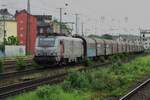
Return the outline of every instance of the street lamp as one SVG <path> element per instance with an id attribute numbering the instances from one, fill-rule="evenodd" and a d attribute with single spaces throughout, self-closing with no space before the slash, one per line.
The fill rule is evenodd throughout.
<path id="1" fill-rule="evenodd" d="M 2 29 L 3 37 L 2 35 L 3 39 L 2 49 L 3 48 L 2 50 L 4 57 L 6 56 L 5 51 L 6 37 L 6 21 L 5 17 L 7 16 L 5 16 L 7 12 L 7 9 L 3 9 L 1 10 L 2 22 Z"/>
<path id="2" fill-rule="evenodd" d="M 5 51 L 5 50 L 6 38 L 5 40 L 6 36 L 6 32 L 5 25 L 6 25 L 5 18 L 5 12 L 4 10 L 3 19 L 3 30 L 4 36 L 3 40 L 4 44 L 3 43 L 4 47 L 3 46 L 4 50 L 4 58 L 6 56 Z"/>
<path id="3" fill-rule="evenodd" d="M 60 33 L 62 33 L 62 17 L 63 17 L 62 13 L 63 11 L 62 10 L 66 8 L 57 8 L 60 10 Z M 67 8 L 68 4 L 66 2 L 65 5 Z M 66 11 L 64 14 L 65 15 L 67 15 Z"/>

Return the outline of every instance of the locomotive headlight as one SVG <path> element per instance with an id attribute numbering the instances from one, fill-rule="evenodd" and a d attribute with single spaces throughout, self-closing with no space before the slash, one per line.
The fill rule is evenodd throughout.
<path id="1" fill-rule="evenodd" d="M 51 53 L 52 56 L 56 56 L 57 54 L 57 50 L 54 48 Z"/>
<path id="2" fill-rule="evenodd" d="M 52 52 L 51 54 L 52 56 L 56 56 L 58 54 L 56 52 Z"/>
<path id="3" fill-rule="evenodd" d="M 56 56 L 58 54 L 55 52 L 53 52 L 53 55 Z"/>
<path id="4" fill-rule="evenodd" d="M 38 56 L 42 55 L 42 48 L 38 47 L 36 47 L 35 50 L 35 55 Z"/>

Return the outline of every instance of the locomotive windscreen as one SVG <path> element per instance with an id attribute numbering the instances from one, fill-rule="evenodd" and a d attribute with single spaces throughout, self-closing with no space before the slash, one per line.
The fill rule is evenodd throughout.
<path id="1" fill-rule="evenodd" d="M 55 38 L 46 37 L 48 38 L 44 37 L 40 37 L 38 41 L 38 47 L 54 47 L 55 43 Z"/>

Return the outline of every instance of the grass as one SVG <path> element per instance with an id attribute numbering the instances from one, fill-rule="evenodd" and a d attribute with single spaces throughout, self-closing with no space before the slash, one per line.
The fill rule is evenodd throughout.
<path id="1" fill-rule="evenodd" d="M 80 92 L 76 91 L 72 91 L 71 93 L 69 92 L 64 92 L 64 90 L 59 86 L 52 86 L 46 85 L 48 86 L 40 87 L 34 92 L 31 92 L 20 95 L 14 98 L 7 99 L 10 100 L 87 100 L 88 97 L 85 95 L 84 96 L 78 93 Z"/>
<path id="2" fill-rule="evenodd" d="M 23 58 L 17 58 L 16 61 L 16 69 L 19 70 L 25 70 L 26 68 L 26 64 Z"/>
<path id="3" fill-rule="evenodd" d="M 102 100 L 108 97 L 113 96 L 121 96 L 127 93 L 128 89 L 134 85 L 136 81 L 137 82 L 143 78 L 148 75 L 150 75 L 150 56 L 140 57 L 139 57 L 132 61 L 126 64 L 120 64 L 121 60 L 119 59 L 123 56 L 119 57 L 115 57 L 111 58 L 113 62 L 112 66 L 94 69 L 91 70 L 86 72 L 75 72 L 77 71 L 70 72 L 68 77 L 63 83 L 59 85 L 39 87 L 35 92 L 26 93 L 22 95 L 17 96 L 10 100 Z"/>

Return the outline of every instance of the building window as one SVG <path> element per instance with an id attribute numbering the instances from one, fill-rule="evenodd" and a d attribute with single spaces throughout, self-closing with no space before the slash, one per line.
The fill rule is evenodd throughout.
<path id="1" fill-rule="evenodd" d="M 23 31 L 25 29 L 22 27 L 21 26 L 20 31 Z"/>
<path id="2" fill-rule="evenodd" d="M 40 28 L 40 33 L 43 33 L 44 30 L 42 29 L 44 28 Z"/>
<path id="3" fill-rule="evenodd" d="M 23 37 L 23 34 L 20 34 L 20 37 Z"/>
<path id="4" fill-rule="evenodd" d="M 20 41 L 20 44 L 23 44 L 23 41 Z"/>
<path id="5" fill-rule="evenodd" d="M 23 24 L 23 20 L 21 20 L 20 23 Z"/>
<path id="6" fill-rule="evenodd" d="M 51 31 L 51 29 L 49 28 L 47 28 L 47 33 L 50 33 Z"/>

